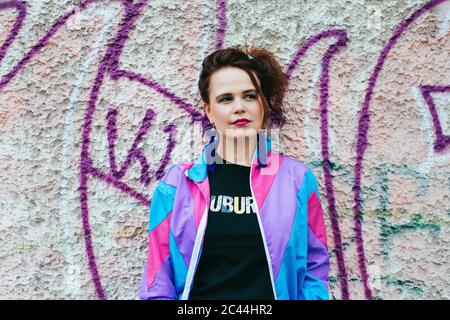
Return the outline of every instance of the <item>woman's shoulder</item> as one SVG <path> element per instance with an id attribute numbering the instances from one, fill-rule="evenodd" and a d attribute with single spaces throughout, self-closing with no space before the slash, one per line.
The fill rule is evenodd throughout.
<path id="1" fill-rule="evenodd" d="M 318 181 L 311 167 L 303 161 L 293 157 L 286 156 L 284 160 L 286 165 L 287 170 L 291 173 L 294 184 L 299 193 L 303 195 L 305 199 L 308 199 L 310 194 L 312 190 L 315 190 L 318 195 L 320 200 L 320 195 L 318 187 Z"/>
<path id="2" fill-rule="evenodd" d="M 192 166 L 193 162 L 189 163 L 175 163 L 168 165 L 167 170 L 166 168 L 165 173 L 161 179 L 164 183 L 174 186 L 178 186 L 180 178 L 182 178 L 185 174 L 186 170 L 187 170 Z"/>
<path id="3" fill-rule="evenodd" d="M 283 164 L 282 162 L 281 170 L 286 170 L 294 176 L 297 177 L 304 177 L 306 173 L 311 172 L 312 174 L 312 170 L 310 166 L 303 161 L 295 157 L 283 154 Z"/>

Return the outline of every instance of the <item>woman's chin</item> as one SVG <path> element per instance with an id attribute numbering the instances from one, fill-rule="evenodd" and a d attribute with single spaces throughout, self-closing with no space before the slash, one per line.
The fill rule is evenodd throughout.
<path id="1" fill-rule="evenodd" d="M 226 129 L 226 137 L 229 139 L 241 139 L 254 137 L 257 135 L 257 131 L 253 128 L 249 128 L 245 127 L 240 128 L 238 127 L 239 128 L 234 128 Z"/>

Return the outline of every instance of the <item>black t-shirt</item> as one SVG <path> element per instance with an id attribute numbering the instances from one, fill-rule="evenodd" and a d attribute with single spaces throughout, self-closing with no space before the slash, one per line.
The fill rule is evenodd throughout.
<path id="1" fill-rule="evenodd" d="M 274 299 L 266 255 L 256 212 L 256 203 L 251 195 L 249 175 L 250 167 L 227 162 L 216 154 L 215 174 L 208 173 L 210 187 L 210 207 L 208 213 L 208 221 L 201 255 L 189 300 L 227 300 Z"/>

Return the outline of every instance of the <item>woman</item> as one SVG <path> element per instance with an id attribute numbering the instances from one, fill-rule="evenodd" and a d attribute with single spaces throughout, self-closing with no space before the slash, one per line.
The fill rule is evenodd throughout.
<path id="1" fill-rule="evenodd" d="M 199 82 L 199 88 L 208 120 L 212 126 L 210 143 L 203 148 L 202 155 L 194 162 L 172 165 L 158 184 L 153 195 L 150 211 L 148 256 L 139 291 L 139 299 L 173 299 L 182 300 L 213 299 L 328 299 L 328 283 L 329 259 L 324 220 L 316 178 L 310 168 L 300 161 L 271 150 L 270 127 L 283 125 L 285 120 L 282 110 L 282 103 L 288 80 L 270 51 L 254 48 L 242 50 L 235 46 L 214 52 L 204 59 Z"/>

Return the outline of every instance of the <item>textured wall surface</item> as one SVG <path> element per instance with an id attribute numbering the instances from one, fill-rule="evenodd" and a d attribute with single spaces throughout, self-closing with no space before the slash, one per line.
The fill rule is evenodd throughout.
<path id="1" fill-rule="evenodd" d="M 290 122 L 279 132 L 277 150 L 308 163 L 318 177 L 331 248 L 332 267 L 330 280 L 333 299 L 450 299 L 450 62 L 450 1 L 390 0 L 318 1 L 206 1 L 46 0 L 0 1 L 0 299 L 135 299 L 146 257 L 149 202 L 157 182 L 170 164 L 193 160 L 199 153 L 203 142 L 202 109 L 196 85 L 202 59 L 212 50 L 237 44 L 252 43 L 273 50 L 290 79 L 285 109 Z"/>

